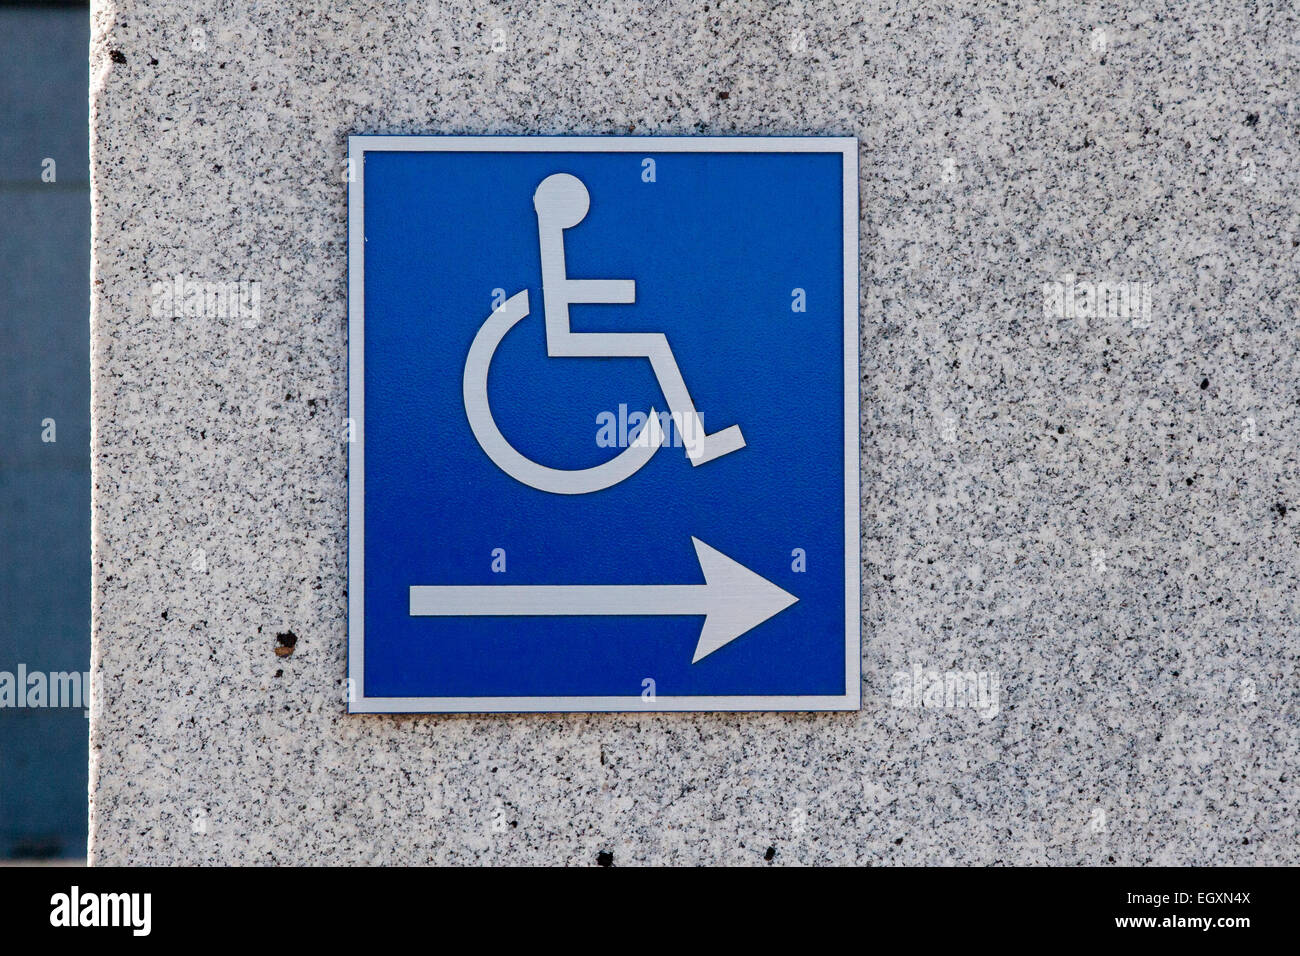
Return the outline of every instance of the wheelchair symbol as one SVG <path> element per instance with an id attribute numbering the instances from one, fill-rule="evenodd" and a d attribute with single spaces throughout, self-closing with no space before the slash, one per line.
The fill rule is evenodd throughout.
<path id="1" fill-rule="evenodd" d="M 648 357 L 693 467 L 745 447 L 745 440 L 736 424 L 707 436 L 665 336 L 660 333 L 575 333 L 570 330 L 569 304 L 634 304 L 636 281 L 609 279 L 583 280 L 567 278 L 563 231 L 580 223 L 589 211 L 590 197 L 585 185 L 571 174 L 557 173 L 544 178 L 533 196 L 538 225 L 547 356 L 552 357 Z M 528 290 L 515 293 L 482 324 L 470 347 L 464 368 L 463 393 L 466 413 L 475 438 L 489 458 L 507 474 L 530 487 L 556 494 L 582 494 L 602 490 L 625 480 L 646 464 L 664 442 L 665 434 L 653 407 L 636 441 L 612 459 L 592 467 L 568 470 L 544 466 L 519 453 L 498 430 L 488 402 L 487 381 L 492 357 L 508 331 L 530 313 Z"/>

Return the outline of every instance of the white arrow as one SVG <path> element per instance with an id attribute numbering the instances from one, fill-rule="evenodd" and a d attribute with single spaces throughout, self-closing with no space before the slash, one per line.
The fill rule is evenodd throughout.
<path id="1" fill-rule="evenodd" d="M 692 538 L 706 583 L 701 585 L 566 585 L 544 586 L 413 586 L 408 590 L 411 616 L 484 616 L 705 615 L 705 620 L 692 662 L 697 662 L 798 601 L 796 597 L 697 539 Z"/>

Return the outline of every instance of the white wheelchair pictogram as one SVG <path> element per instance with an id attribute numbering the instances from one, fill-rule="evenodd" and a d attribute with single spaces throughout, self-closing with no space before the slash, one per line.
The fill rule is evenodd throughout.
<path id="1" fill-rule="evenodd" d="M 565 172 L 546 176 L 533 195 L 538 224 L 547 355 L 551 357 L 641 357 L 648 358 L 691 462 L 695 467 L 746 446 L 737 424 L 707 435 L 665 336 L 660 333 L 575 333 L 570 330 L 570 304 L 634 304 L 635 280 L 567 278 L 563 232 L 583 221 L 591 205 L 588 190 L 578 178 Z M 530 487 L 556 494 L 582 494 L 602 490 L 621 482 L 643 467 L 664 443 L 666 437 L 655 409 L 651 408 L 644 428 L 633 443 L 611 460 L 579 470 L 547 467 L 523 455 L 508 442 L 495 423 L 489 404 L 487 382 L 492 356 L 509 330 L 530 313 L 528 290 L 519 291 L 505 301 L 478 330 L 469 350 L 464 368 L 463 391 L 466 413 L 475 438 L 491 460 L 507 474 Z"/>

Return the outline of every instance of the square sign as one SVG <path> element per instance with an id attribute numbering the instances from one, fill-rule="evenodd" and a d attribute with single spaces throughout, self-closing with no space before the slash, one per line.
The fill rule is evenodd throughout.
<path id="1" fill-rule="evenodd" d="M 349 396 L 353 430 L 349 477 L 349 667 L 351 712 L 857 710 L 860 701 L 857 153 L 854 138 L 353 137 L 349 148 Z"/>

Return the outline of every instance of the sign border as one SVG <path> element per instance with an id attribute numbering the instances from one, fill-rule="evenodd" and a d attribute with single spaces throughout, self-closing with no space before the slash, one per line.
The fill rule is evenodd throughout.
<path id="1" fill-rule="evenodd" d="M 810 711 L 857 711 L 861 705 L 861 626 L 859 441 L 860 431 L 858 142 L 855 136 L 542 136 L 378 135 L 356 134 L 348 136 L 348 412 L 352 428 L 348 464 L 348 713 L 516 713 Z M 365 153 L 370 152 L 669 152 L 838 153 L 842 156 L 843 244 L 843 285 L 845 560 L 845 693 L 841 695 L 763 695 L 659 696 L 649 702 L 638 696 L 464 697 L 367 697 L 364 682 L 364 193 Z"/>

